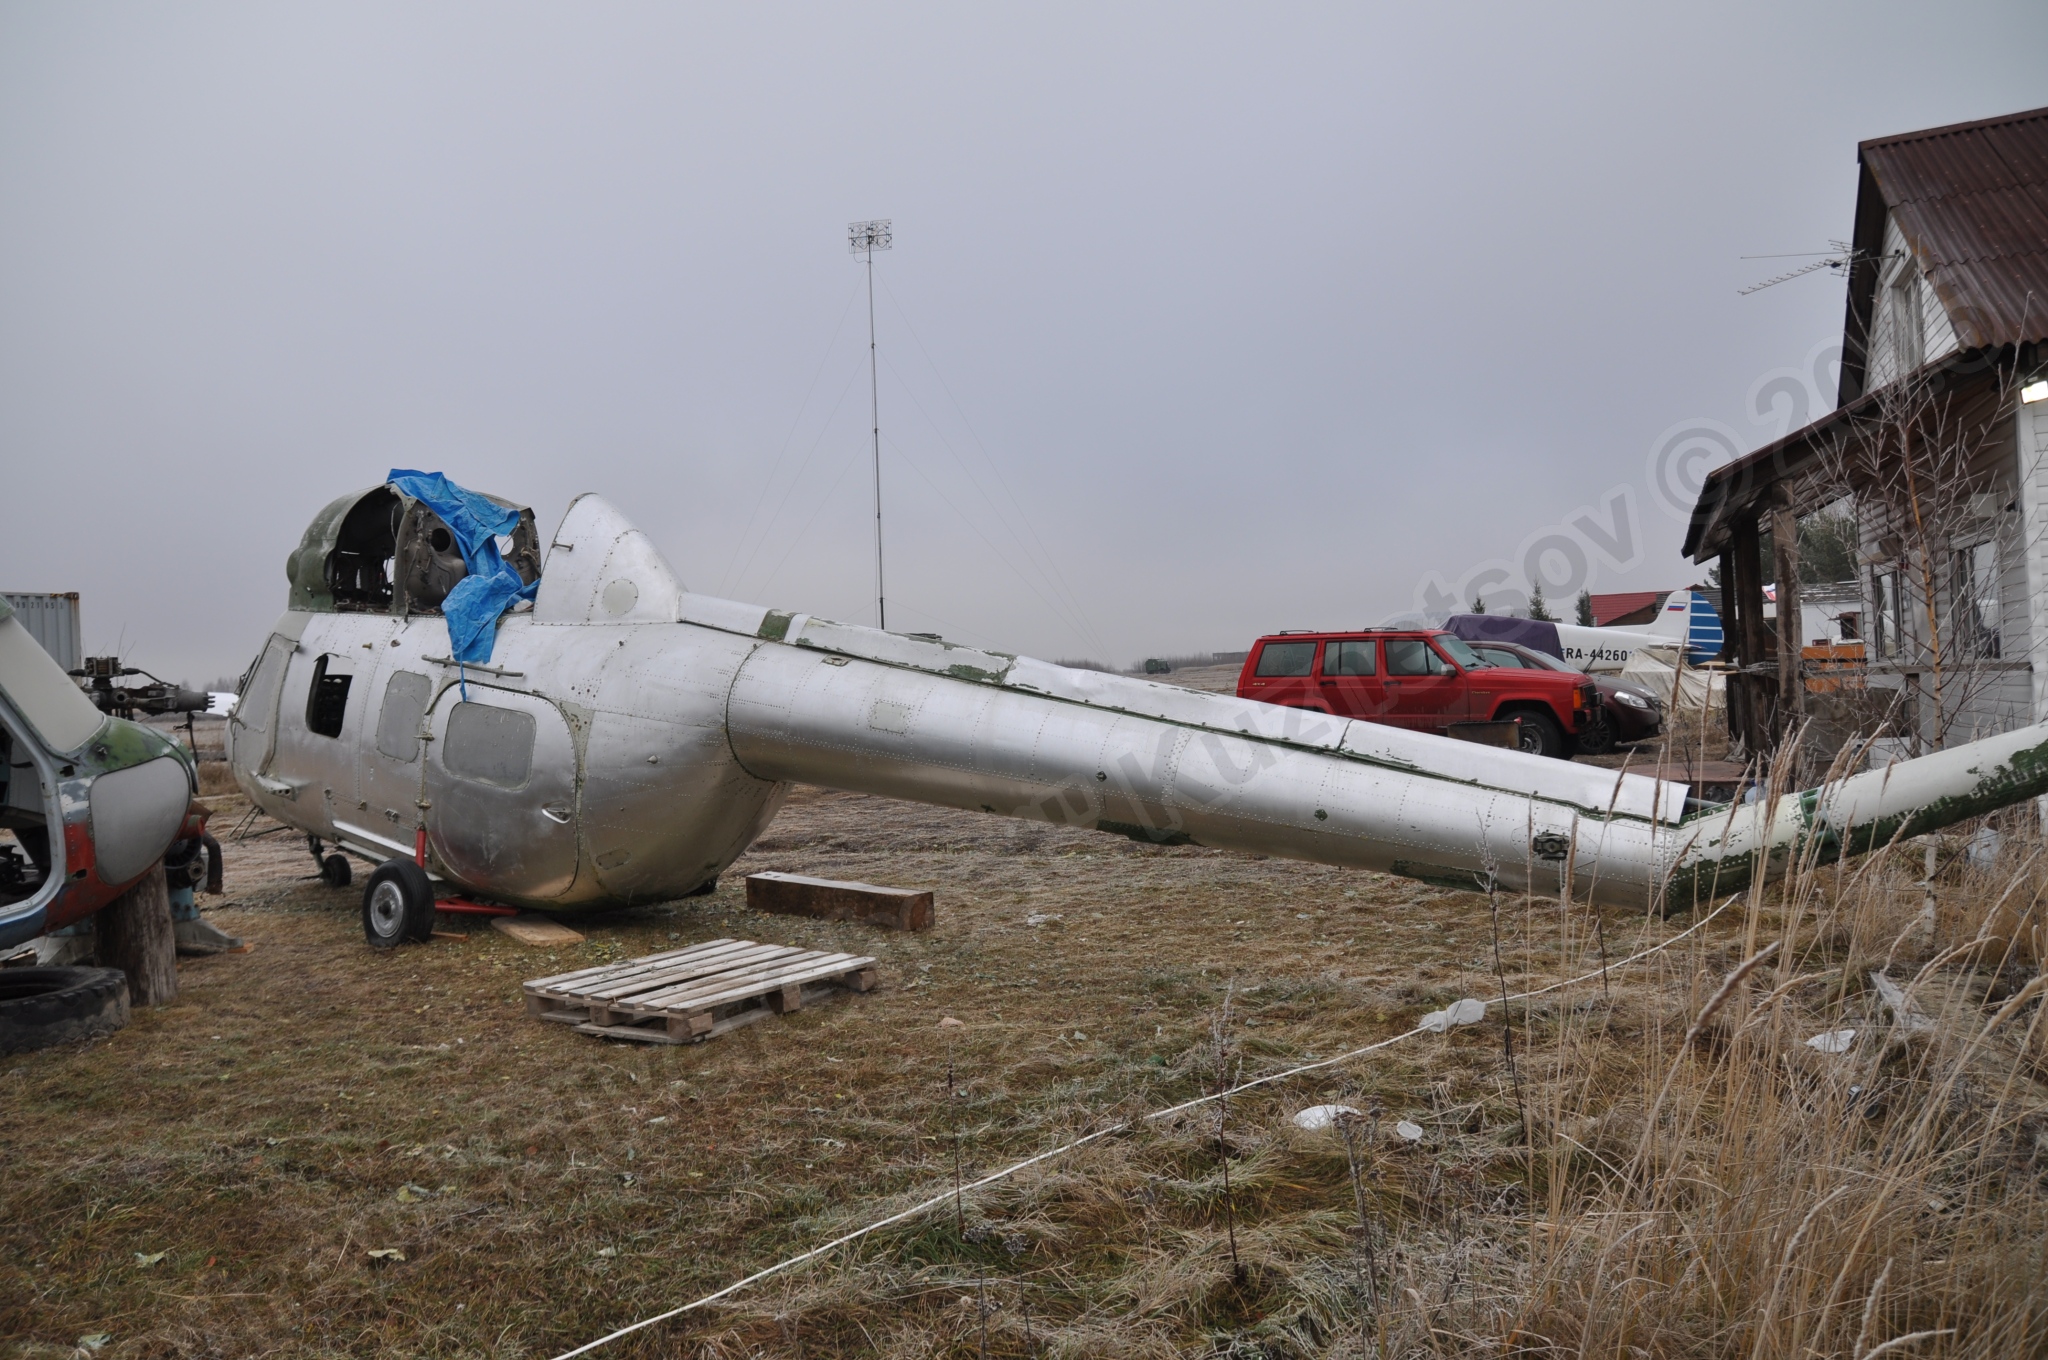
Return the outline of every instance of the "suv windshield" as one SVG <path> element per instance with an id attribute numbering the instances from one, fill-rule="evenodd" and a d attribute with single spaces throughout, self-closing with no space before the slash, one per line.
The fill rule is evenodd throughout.
<path id="1" fill-rule="evenodd" d="M 1492 664 L 1478 655 L 1462 638 L 1450 633 L 1442 633 L 1435 636 L 1436 645 L 1461 666 L 1467 669 L 1486 668 Z"/>

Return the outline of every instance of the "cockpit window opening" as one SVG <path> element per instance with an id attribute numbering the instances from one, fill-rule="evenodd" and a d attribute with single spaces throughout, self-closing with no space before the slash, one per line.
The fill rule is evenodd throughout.
<path id="1" fill-rule="evenodd" d="M 393 599 L 393 581 L 390 568 L 403 509 L 402 499 L 388 488 L 377 488 L 364 495 L 343 519 L 325 566 L 325 580 L 338 612 L 389 612 Z"/>
<path id="2" fill-rule="evenodd" d="M 331 738 L 339 738 L 344 723 L 348 696 L 352 676 L 348 674 L 328 674 L 329 655 L 323 654 L 316 659 L 307 700 L 306 725 L 313 733 Z"/>

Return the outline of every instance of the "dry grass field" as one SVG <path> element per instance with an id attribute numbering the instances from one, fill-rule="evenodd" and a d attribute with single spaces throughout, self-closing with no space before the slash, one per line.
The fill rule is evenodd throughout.
<path id="1" fill-rule="evenodd" d="M 1403 1033 L 1450 1000 L 1524 991 L 1622 958 L 1694 924 L 1592 914 L 1575 904 L 1438 891 L 1396 879 L 802 790 L 714 895 L 574 921 L 587 943 L 535 951 L 486 928 L 385 954 L 362 944 L 357 893 L 326 889 L 286 835 L 230 843 L 227 898 L 211 914 L 255 951 L 181 964 L 181 997 L 93 1045 L 0 1059 L 0 1337 L 30 1355 L 216 1356 L 549 1356 L 695 1297 L 927 1195 L 1095 1129 L 1253 1077 Z M 2048 1335 L 2048 1102 L 2033 950 L 2047 873 L 2018 833 L 1994 869 L 1943 868 L 1933 935 L 1919 928 L 1918 848 L 1758 893 L 1653 958 L 1454 1029 L 1117 1134 L 597 1353 L 610 1356 L 1169 1355 L 2007 1356 L 2041 1352 Z M 688 1048 L 611 1044 L 524 1017 L 521 979 L 721 936 L 874 954 L 882 985 Z M 767 868 L 937 890 L 938 926 L 917 936 L 747 912 L 740 876 Z M 1932 1018 L 1916 1033 L 1893 1027 L 1866 978 L 1887 967 Z M 1333 1099 L 1363 1112 L 1343 1131 L 1301 1132 L 1289 1115 Z M 1818 1053 L 1806 1039 L 1842 1027 L 1859 1031 L 1843 1055 Z M 1726 989 L 1728 973 L 1773 943 L 1779 949 Z M 215 829 L 240 818 L 224 794 Z"/>

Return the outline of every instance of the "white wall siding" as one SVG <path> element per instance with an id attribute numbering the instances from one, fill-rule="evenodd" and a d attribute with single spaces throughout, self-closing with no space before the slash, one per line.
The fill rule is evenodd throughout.
<path id="1" fill-rule="evenodd" d="M 2016 644 L 2007 654 L 2031 662 L 2034 721 L 2048 721 L 2048 401 L 2020 405 L 2015 416 L 2015 426 L 2021 511 L 2016 554 L 2024 567 L 2024 602 L 2027 633 L 2023 648 Z"/>
<path id="2" fill-rule="evenodd" d="M 1953 325 L 1894 218 L 1887 216 L 1868 356 L 1867 387 L 1874 389 L 1893 382 L 1913 368 L 1947 355 L 1960 347 Z M 1911 307 L 1901 308 L 1901 291 L 1894 286 L 1901 277 L 1911 280 Z M 1913 320 L 1909 312 L 1917 311 L 1918 337 L 1901 333 Z M 1901 367 L 1902 354 L 1913 362 Z M 1917 337 L 1917 346 L 1909 342 Z"/>

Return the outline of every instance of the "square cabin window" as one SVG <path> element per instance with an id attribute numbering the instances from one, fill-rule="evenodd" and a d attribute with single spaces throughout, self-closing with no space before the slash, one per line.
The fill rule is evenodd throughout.
<path id="1" fill-rule="evenodd" d="M 1386 639 L 1387 671 L 1388 676 L 1426 676 L 1446 674 L 1451 668 L 1424 640 L 1419 638 L 1395 639 Z"/>
<path id="2" fill-rule="evenodd" d="M 387 757 L 406 763 L 417 760 L 420 752 L 419 728 L 431 693 L 431 682 L 424 674 L 398 670 L 387 682 L 380 711 L 376 737 L 377 750 Z"/>
<path id="3" fill-rule="evenodd" d="M 1377 672 L 1377 639 L 1334 641 L 1325 644 L 1324 671 L 1325 676 L 1374 676 Z"/>
<path id="4" fill-rule="evenodd" d="M 460 778 L 507 788 L 523 787 L 529 777 L 536 734 L 536 722 L 531 713 L 479 703 L 460 702 L 450 711 L 442 759 L 447 771 Z"/>
<path id="5" fill-rule="evenodd" d="M 1311 674 L 1318 644 L 1312 641 L 1297 642 L 1272 642 L 1265 644 L 1254 672 L 1258 677 L 1305 677 Z"/>

